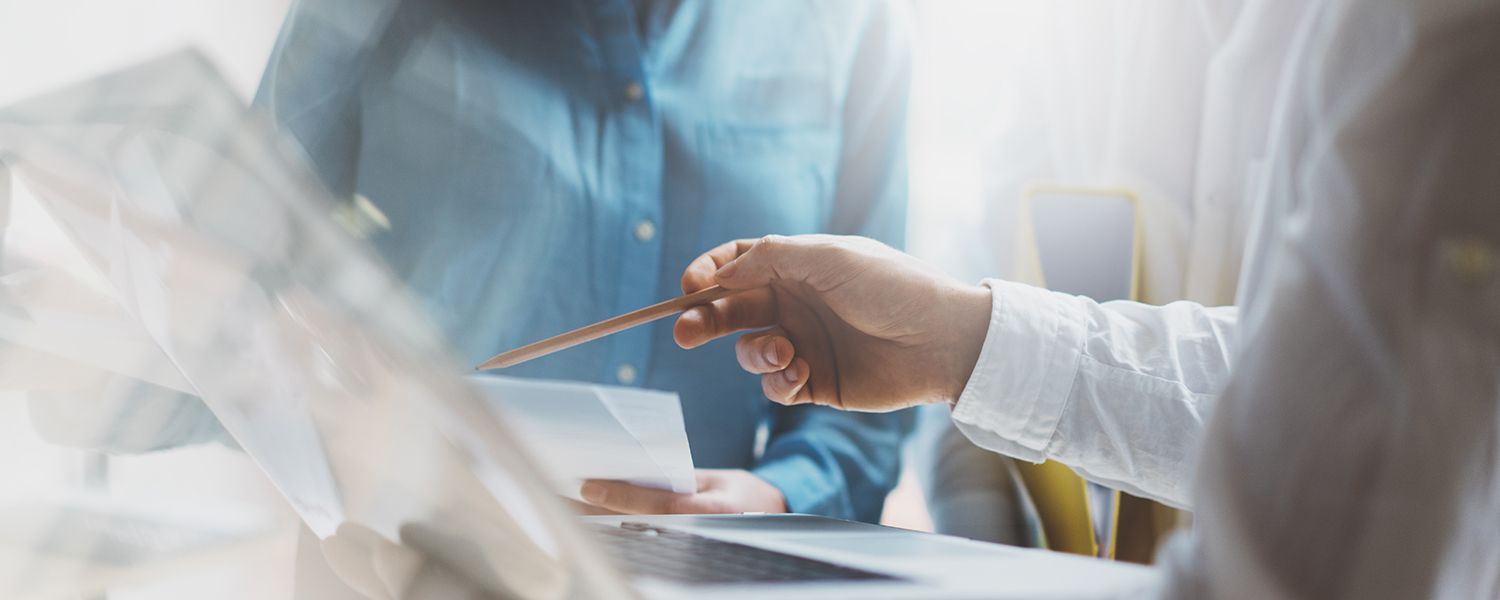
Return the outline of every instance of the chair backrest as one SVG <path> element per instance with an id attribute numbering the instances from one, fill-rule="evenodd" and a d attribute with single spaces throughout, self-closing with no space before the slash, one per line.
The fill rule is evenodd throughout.
<path id="1" fill-rule="evenodd" d="M 1037 186 L 1028 190 L 1023 199 L 1017 271 L 1019 280 L 1058 291 L 1087 296 L 1097 301 L 1136 298 L 1140 268 L 1140 222 L 1137 197 L 1128 190 L 1061 186 Z M 1113 558 L 1115 554 L 1115 533 L 1121 500 L 1118 492 L 1091 486 L 1065 465 L 1048 461 L 1040 464 L 1019 463 L 1020 474 L 1036 507 L 1049 549 L 1085 555 Z"/>
<path id="2" fill-rule="evenodd" d="M 1022 262 L 1019 266 L 1023 280 L 1057 291 L 1086 296 L 1100 302 L 1123 299 L 1133 299 L 1137 296 L 1140 268 L 1141 228 L 1136 196 L 1124 189 L 1051 186 L 1034 186 L 1027 191 L 1023 203 L 1021 247 L 1017 255 Z"/>

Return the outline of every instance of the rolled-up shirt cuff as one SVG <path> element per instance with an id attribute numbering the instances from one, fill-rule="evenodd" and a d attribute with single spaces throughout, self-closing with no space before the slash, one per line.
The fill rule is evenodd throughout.
<path id="1" fill-rule="evenodd" d="M 776 487 L 783 495 L 788 512 L 812 514 L 850 518 L 846 515 L 835 514 L 838 494 L 828 483 L 828 478 L 823 469 L 811 457 L 804 455 L 790 455 L 764 462 L 754 467 L 751 472 Z"/>
<path id="2" fill-rule="evenodd" d="M 1047 459 L 1047 448 L 1056 431 L 1078 373 L 1086 335 L 1086 318 L 1073 297 L 1022 284 L 997 280 L 986 280 L 982 283 L 992 291 L 992 306 L 986 337 L 975 368 L 953 409 L 952 418 L 959 429 L 975 443 L 990 450 L 1037 463 Z"/>

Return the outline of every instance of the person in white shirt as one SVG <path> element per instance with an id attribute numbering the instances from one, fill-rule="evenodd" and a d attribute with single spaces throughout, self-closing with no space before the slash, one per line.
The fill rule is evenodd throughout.
<path id="1" fill-rule="evenodd" d="M 1095 481 L 1195 511 L 1196 528 L 1167 544 L 1161 595 L 1178 597 L 1321 598 L 1500 598 L 1500 286 L 1500 2 L 1473 0 L 1334 0 L 1310 10 L 1294 31 L 1293 61 L 1278 100 L 1267 177 L 1241 275 L 1237 307 L 1092 301 L 1002 281 L 969 287 L 941 276 L 922 262 L 869 240 L 829 236 L 773 237 L 727 243 L 697 259 L 683 276 L 688 293 L 715 284 L 746 291 L 680 316 L 674 335 L 684 348 L 744 330 L 736 352 L 742 368 L 761 374 L 766 397 L 781 404 L 820 404 L 848 410 L 886 411 L 924 403 L 950 403 L 957 426 L 979 446 L 1023 459 L 1060 461 Z"/>

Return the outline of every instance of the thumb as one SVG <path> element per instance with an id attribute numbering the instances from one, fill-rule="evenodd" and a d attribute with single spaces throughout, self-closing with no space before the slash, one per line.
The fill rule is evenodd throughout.
<path id="1" fill-rule="evenodd" d="M 769 235 L 758 240 L 736 258 L 723 266 L 713 276 L 720 286 L 731 289 L 745 289 L 765 286 L 777 281 L 793 281 L 805 283 L 816 289 L 823 289 L 825 283 L 838 271 L 847 254 L 838 236 L 816 235 L 791 236 Z"/>

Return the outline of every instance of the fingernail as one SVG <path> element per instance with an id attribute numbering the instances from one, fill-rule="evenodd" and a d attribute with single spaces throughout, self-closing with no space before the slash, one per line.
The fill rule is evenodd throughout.
<path id="1" fill-rule="evenodd" d="M 795 384 L 798 379 L 798 370 L 795 365 L 792 365 L 783 370 L 783 375 L 787 382 Z"/>
<path id="2" fill-rule="evenodd" d="M 768 365 L 779 365 L 779 355 L 777 349 L 777 344 L 773 342 L 768 342 L 763 351 L 763 357 L 766 361 Z"/>
<path id="3" fill-rule="evenodd" d="M 583 498 L 587 501 L 594 504 L 602 503 L 606 497 L 606 490 L 600 485 L 593 483 L 585 483 L 581 488 L 580 493 Z"/>

